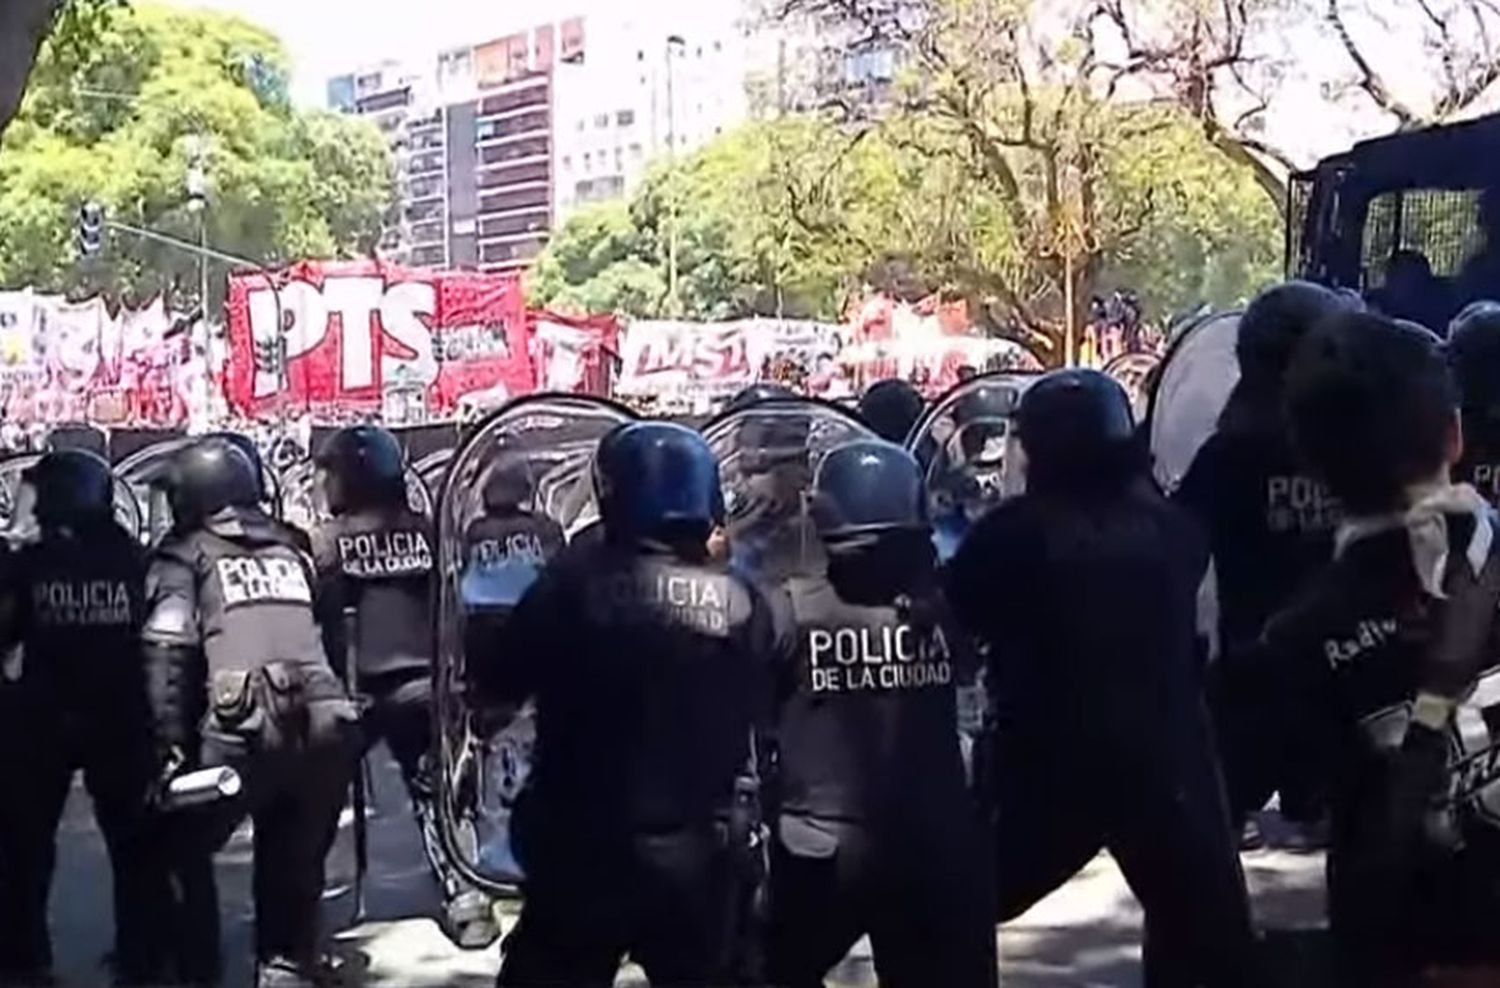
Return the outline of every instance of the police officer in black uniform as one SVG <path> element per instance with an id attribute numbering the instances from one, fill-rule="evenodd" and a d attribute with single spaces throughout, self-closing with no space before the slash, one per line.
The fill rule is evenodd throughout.
<path id="1" fill-rule="evenodd" d="M 1457 396 L 1436 338 L 1424 329 L 1364 314 L 1346 314 L 1315 329 L 1298 350 L 1288 377 L 1288 410 L 1300 450 L 1346 508 L 1334 559 L 1267 628 L 1263 642 L 1246 661 L 1283 699 L 1277 722 L 1297 733 L 1301 756 L 1317 745 L 1332 808 L 1333 830 L 1328 863 L 1330 920 L 1342 966 L 1338 984 L 1361 988 L 1414 985 L 1430 965 L 1491 965 L 1488 975 L 1452 983 L 1492 984 L 1500 952 L 1492 921 L 1500 904 L 1500 793 L 1493 767 L 1500 763 L 1500 642 L 1494 617 L 1500 594 L 1500 531 L 1493 511 L 1471 486 L 1449 482 L 1449 470 L 1462 451 Z"/>
<path id="2" fill-rule="evenodd" d="M 859 399 L 858 414 L 879 437 L 898 444 L 904 442 L 925 409 L 925 401 L 915 387 L 905 380 L 894 378 L 874 382 Z"/>
<path id="3" fill-rule="evenodd" d="M 436 789 L 429 758 L 432 748 L 432 645 L 430 612 L 433 572 L 433 533 L 429 520 L 409 508 L 403 454 L 397 438 L 380 427 L 361 425 L 340 430 L 329 437 L 315 459 L 323 474 L 326 503 L 333 517 L 311 536 L 320 584 L 320 610 L 325 646 L 331 660 L 343 667 L 351 655 L 357 674 L 356 691 L 370 702 L 363 721 L 368 746 L 385 739 L 400 767 L 414 807 L 425 851 L 444 896 L 443 929 L 460 946 L 485 946 L 498 936 L 488 896 L 467 886 L 452 870 L 442 852 L 435 807 Z M 344 614 L 353 613 L 352 629 Z"/>
<path id="4" fill-rule="evenodd" d="M 81 768 L 112 866 L 116 937 L 113 959 L 117 984 L 149 984 L 163 976 L 157 923 L 166 901 L 166 874 L 157 864 L 146 798 L 156 768 L 139 633 L 144 614 L 145 556 L 134 536 L 120 527 L 113 517 L 113 478 L 107 463 L 94 453 L 70 450 L 48 453 L 23 476 L 35 491 L 40 540 L 25 546 L 6 565 L 2 626 L 6 645 L 21 645 L 19 677 L 0 682 L 0 781 L 6 793 L 0 809 L 0 982 L 45 980 L 53 959 L 46 916 L 55 855 L 54 837 L 74 773 Z"/>
<path id="5" fill-rule="evenodd" d="M 322 976 L 318 919 L 325 864 L 359 748 L 357 710 L 326 660 L 315 619 L 314 578 L 311 561 L 258 506 L 259 480 L 247 458 L 228 442 L 206 438 L 176 455 L 168 483 L 175 528 L 152 555 L 147 585 L 149 615 L 143 633 L 160 756 L 167 775 L 201 767 L 228 766 L 244 780 L 241 795 L 203 810 L 173 833 L 170 845 L 182 892 L 178 905 L 179 977 L 209 984 L 217 978 L 217 902 L 203 901 L 204 890 L 212 888 L 212 856 L 248 812 L 254 822 L 257 983 L 262 988 L 310 985 Z"/>
<path id="6" fill-rule="evenodd" d="M 466 635 L 480 644 L 492 641 L 528 584 L 566 544 L 565 534 L 557 521 L 527 508 L 533 486 L 527 466 L 519 461 L 500 465 L 486 478 L 482 491 L 484 513 L 469 524 L 464 534 L 465 566 L 462 581 L 465 603 Z M 482 679 L 489 668 L 476 651 L 466 666 L 471 679 Z"/>
<path id="7" fill-rule="evenodd" d="M 956 685 L 973 678 L 973 661 L 964 662 L 963 636 L 944 623 L 936 592 L 935 560 L 920 467 L 906 450 L 884 441 L 862 440 L 836 447 L 820 462 L 814 485 L 813 513 L 829 559 L 825 575 L 793 578 L 786 583 L 774 784 L 779 812 L 774 828 L 768 953 L 771 982 L 795 988 L 818 985 L 861 935 L 870 934 L 878 980 L 886 986 L 990 986 L 997 982 L 994 921 L 974 803 L 967 786 L 958 740 Z"/>
<path id="8" fill-rule="evenodd" d="M 1266 621 L 1331 554 L 1333 533 L 1341 513 L 1336 499 L 1303 467 L 1294 449 L 1282 409 L 1284 376 L 1296 342 L 1320 320 L 1351 307 L 1349 300 L 1319 285 L 1293 281 L 1266 290 L 1254 299 L 1241 318 L 1236 348 L 1241 375 L 1218 422 L 1218 427 L 1196 456 L 1175 498 L 1201 521 L 1208 537 L 1217 587 L 1219 663 L 1213 697 L 1232 808 L 1236 819 L 1261 807 L 1251 795 L 1266 789 L 1265 766 L 1273 761 L 1296 767 L 1271 750 L 1263 701 L 1233 678 L 1237 659 L 1256 643 Z M 1299 823 L 1313 824 L 1320 814 L 1317 796 L 1294 777 L 1269 781 L 1283 786 L 1282 813 Z"/>
<path id="9" fill-rule="evenodd" d="M 998 505 L 976 524 L 948 567 L 949 601 L 961 623 L 988 646 L 988 688 L 996 708 L 991 779 L 996 813 L 998 916 L 1008 921 L 1064 883 L 1103 847 L 1110 849 L 1144 908 L 1147 922 L 1146 983 L 1150 986 L 1229 986 L 1251 981 L 1249 907 L 1231 832 L 1204 700 L 1193 610 L 1207 556 L 1191 518 L 1162 499 L 1151 483 L 1126 394 L 1116 382 L 1096 371 L 1067 370 L 1050 373 L 1027 390 L 1018 410 L 1018 429 L 1027 464 L 1025 493 Z"/>
<path id="10" fill-rule="evenodd" d="M 594 478 L 606 532 L 604 543 L 560 555 L 523 599 L 485 660 L 495 664 L 492 702 L 517 706 L 534 698 L 538 713 L 536 756 L 511 826 L 525 876 L 523 913 L 507 944 L 499 985 L 609 985 L 625 953 L 641 964 L 655 985 L 722 985 L 737 924 L 733 811 L 752 753 L 752 726 L 769 711 L 772 626 L 767 604 L 748 583 L 707 559 L 705 541 L 722 514 L 717 465 L 702 437 L 687 428 L 659 422 L 625 424 L 602 445 Z"/>
<path id="11" fill-rule="evenodd" d="M 1454 480 L 1470 484 L 1493 505 L 1500 505 L 1500 302 L 1486 301 L 1471 302 L 1454 320 L 1449 330 L 1447 350 L 1450 365 L 1460 393 L 1464 444 L 1463 458 L 1454 468 Z"/>

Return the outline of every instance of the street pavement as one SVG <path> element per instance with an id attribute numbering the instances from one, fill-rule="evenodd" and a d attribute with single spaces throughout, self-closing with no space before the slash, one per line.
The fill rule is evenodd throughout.
<path id="1" fill-rule="evenodd" d="M 347 894 L 326 901 L 325 916 L 350 984 L 381 988 L 478 988 L 492 985 L 499 960 L 498 947 L 466 952 L 451 945 L 432 918 L 439 906 L 395 766 L 380 748 L 375 755 L 374 802 L 377 812 L 370 825 L 371 868 L 366 921 L 351 927 L 352 902 Z M 1130 988 L 1140 985 L 1141 913 L 1111 860 L 1102 854 L 1064 887 L 1000 931 L 1003 988 Z M 58 873 L 52 900 L 53 935 L 61 984 L 68 988 L 91 988 L 105 984 L 99 961 L 110 945 L 111 927 L 107 861 L 84 794 L 76 786 L 59 834 Z M 1245 854 L 1244 861 L 1258 921 L 1279 939 L 1293 942 L 1318 925 L 1323 913 L 1322 855 L 1266 850 Z M 220 856 L 220 897 L 229 969 L 224 988 L 246 988 L 252 982 L 249 961 L 252 912 L 249 890 L 249 844 L 241 833 Z M 829 977 L 830 986 L 862 988 L 876 984 L 864 942 Z M 352 842 L 346 826 L 330 861 L 330 884 L 338 885 L 352 873 Z M 626 967 L 619 985 L 645 984 L 638 971 Z"/>

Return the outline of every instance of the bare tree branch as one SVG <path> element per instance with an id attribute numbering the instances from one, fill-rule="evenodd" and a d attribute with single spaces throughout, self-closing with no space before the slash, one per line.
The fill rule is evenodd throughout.
<path id="1" fill-rule="evenodd" d="M 1354 40 L 1345 23 L 1339 6 L 1340 0 L 1328 0 L 1325 18 L 1360 75 L 1359 85 L 1379 107 L 1397 118 L 1403 128 L 1415 126 L 1420 122 L 1419 116 L 1408 106 L 1393 94 L 1382 78 L 1374 69 Z"/>

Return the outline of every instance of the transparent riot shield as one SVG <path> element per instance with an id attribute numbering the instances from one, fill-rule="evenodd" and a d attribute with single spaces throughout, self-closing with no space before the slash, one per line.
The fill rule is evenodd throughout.
<path id="1" fill-rule="evenodd" d="M 309 459 L 296 462 L 282 472 L 279 479 L 279 487 L 283 519 L 307 533 L 331 518 L 316 464 Z M 414 512 L 430 518 L 434 509 L 434 497 L 414 467 L 408 466 L 406 470 L 407 501 Z"/>
<path id="2" fill-rule="evenodd" d="M 500 513 L 526 512 L 553 520 L 570 539 L 598 520 L 591 470 L 596 445 L 607 432 L 637 417 L 626 407 L 588 396 L 542 394 L 516 399 L 478 423 L 451 456 L 437 505 L 438 577 L 436 620 L 435 720 L 439 747 L 439 811 L 446 853 L 456 869 L 476 885 L 499 894 L 513 894 L 522 874 L 510 846 L 510 813 L 528 772 L 534 735 L 534 712 L 527 707 L 502 721 L 510 712 L 487 709 L 475 684 L 484 650 L 546 563 L 525 547 L 500 552 L 482 533 Z"/>
<path id="3" fill-rule="evenodd" d="M 1236 351 L 1240 312 L 1208 315 L 1184 327 L 1174 338 L 1160 368 L 1156 386 L 1151 395 L 1147 424 L 1154 474 L 1162 489 L 1170 496 L 1180 486 L 1199 451 L 1216 430 L 1219 418 L 1241 376 Z M 1218 614 L 1216 574 L 1212 562 L 1200 588 L 1197 613 L 1199 628 L 1208 640 L 1210 656 L 1218 653 Z"/>
<path id="4" fill-rule="evenodd" d="M 441 491 L 448 467 L 454 456 L 454 448 L 435 451 L 416 461 L 412 468 L 428 490 L 435 496 Z"/>
<path id="5" fill-rule="evenodd" d="M 1156 479 L 1168 495 L 1176 491 L 1198 451 L 1217 428 L 1217 422 L 1240 375 L 1235 353 L 1240 312 L 1209 315 L 1185 327 L 1176 337 L 1163 360 L 1150 399 L 1147 426 Z"/>
<path id="6" fill-rule="evenodd" d="M 173 457 L 201 437 L 177 437 L 148 445 L 127 456 L 116 465 L 114 474 L 128 486 L 143 510 L 142 541 L 149 546 L 158 542 L 172 527 L 171 509 L 163 482 Z M 280 481 L 275 472 L 262 464 L 262 483 L 268 497 L 263 506 L 274 517 L 281 517 Z"/>
<path id="7" fill-rule="evenodd" d="M 930 516 L 940 560 L 950 559 L 971 525 L 997 502 L 1024 490 L 1024 473 L 1014 421 L 1023 394 L 1037 375 L 1013 373 L 996 373 L 976 377 L 953 388 L 934 403 L 914 427 L 906 445 L 923 468 Z"/>
<path id="8" fill-rule="evenodd" d="M 878 438 L 854 414 L 837 405 L 813 399 L 790 398 L 762 401 L 742 410 L 723 414 L 704 425 L 703 433 L 719 462 L 727 515 L 727 531 L 734 563 L 772 586 L 791 576 L 823 571 L 823 553 L 809 514 L 811 485 L 818 462 L 831 448 L 853 440 Z"/>
<path id="9" fill-rule="evenodd" d="M 41 459 L 42 454 L 20 454 L 0 461 L 0 527 L 0 535 L 14 547 L 35 539 L 39 533 L 34 513 L 36 504 L 35 490 L 22 479 L 25 471 Z M 114 491 L 114 506 L 116 519 L 123 528 L 139 537 L 144 531 L 144 519 L 140 505 L 130 488 L 117 475 Z"/>

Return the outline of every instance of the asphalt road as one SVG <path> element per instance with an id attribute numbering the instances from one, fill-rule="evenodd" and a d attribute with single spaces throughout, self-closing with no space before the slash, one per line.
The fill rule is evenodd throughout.
<path id="1" fill-rule="evenodd" d="M 352 903 L 346 895 L 326 901 L 325 917 L 352 985 L 416 988 L 478 988 L 491 985 L 498 965 L 498 947 L 466 952 L 453 947 L 431 918 L 439 902 L 429 877 L 395 766 L 378 750 L 374 791 L 376 814 L 370 828 L 372 867 L 366 922 L 351 927 Z M 999 933 L 1004 988 L 1123 988 L 1140 985 L 1141 913 L 1110 859 L 1102 854 L 1071 882 Z M 109 947 L 111 932 L 107 866 L 102 843 L 92 823 L 86 795 L 75 787 L 59 836 L 59 859 L 52 904 L 53 933 L 61 982 L 67 988 L 90 988 L 106 984 L 98 962 Z M 1258 920 L 1285 954 L 1301 955 L 1298 946 L 1323 916 L 1322 856 L 1266 850 L 1243 856 Z M 220 894 L 229 971 L 224 988 L 246 988 L 251 982 L 250 949 L 249 844 L 237 838 L 220 857 Z M 849 988 L 875 985 L 867 950 L 862 943 L 831 976 L 828 984 Z M 346 828 L 330 862 L 331 881 L 352 873 L 352 846 Z M 642 984 L 639 973 L 627 967 L 619 984 Z"/>

